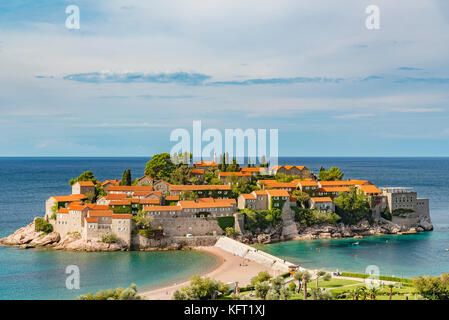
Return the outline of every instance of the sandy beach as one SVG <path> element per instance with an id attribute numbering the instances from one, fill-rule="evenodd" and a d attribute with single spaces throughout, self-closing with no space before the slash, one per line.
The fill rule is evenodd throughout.
<path id="1" fill-rule="evenodd" d="M 238 281 L 240 287 L 250 284 L 251 278 L 261 271 L 268 271 L 272 276 L 276 276 L 272 270 L 255 262 L 247 260 L 216 247 L 201 247 L 197 249 L 216 256 L 221 259 L 221 264 L 214 270 L 206 274 L 201 275 L 218 280 L 225 283 Z M 174 292 L 184 286 L 188 285 L 189 281 L 185 281 L 185 282 L 149 291 L 141 292 L 139 294 L 151 300 L 170 300 Z"/>

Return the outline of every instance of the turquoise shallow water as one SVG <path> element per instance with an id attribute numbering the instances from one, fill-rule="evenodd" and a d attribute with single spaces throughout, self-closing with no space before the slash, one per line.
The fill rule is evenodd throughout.
<path id="1" fill-rule="evenodd" d="M 423 275 L 438 275 L 449 271 L 449 251 L 444 250 L 449 247 L 449 232 L 442 230 L 432 232 L 422 233 L 414 235 L 391 235 L 371 237 L 356 240 L 352 239 L 293 241 L 257 246 L 260 249 L 269 253 L 283 258 L 306 268 L 321 269 L 332 271 L 345 271 L 361 273 L 365 273 L 366 268 L 371 265 L 376 265 L 382 275 L 393 275 L 399 277 L 411 277 Z M 356 241 L 360 244 L 355 245 Z"/>
<path id="2" fill-rule="evenodd" d="M 205 272 L 212 269 L 219 264 L 219 259 L 206 253 L 198 252 L 175 251 L 163 252 L 113 252 L 109 253 L 85 252 L 71 252 L 40 250 L 23 250 L 15 248 L 0 247 L 0 299 L 73 299 L 81 294 L 119 286 L 126 287 L 133 283 L 137 284 L 139 290 L 151 289 L 180 282 L 187 279 L 193 274 Z M 65 272 L 68 265 L 75 265 L 79 267 L 80 273 L 80 290 L 67 290 L 65 283 L 68 276 Z"/>

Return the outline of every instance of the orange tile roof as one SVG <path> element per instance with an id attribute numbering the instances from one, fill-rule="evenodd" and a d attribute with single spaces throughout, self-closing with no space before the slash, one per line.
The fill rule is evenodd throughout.
<path id="1" fill-rule="evenodd" d="M 257 195 L 267 195 L 266 190 L 254 190 L 253 193 Z"/>
<path id="2" fill-rule="evenodd" d="M 132 215 L 130 214 L 113 214 L 112 217 L 112 219 L 131 219 L 132 217 Z"/>
<path id="3" fill-rule="evenodd" d="M 86 217 L 85 218 L 86 222 L 91 223 L 98 223 L 98 218 Z"/>
<path id="4" fill-rule="evenodd" d="M 241 168 L 241 172 L 260 172 L 265 171 L 265 168 L 257 167 L 243 167 L 245 168 Z"/>
<path id="5" fill-rule="evenodd" d="M 114 200 L 109 202 L 109 206 L 122 205 L 131 205 L 132 201 L 129 197 L 128 199 L 118 200 Z"/>
<path id="6" fill-rule="evenodd" d="M 231 190 L 231 187 L 228 185 L 172 185 L 171 187 L 170 185 L 170 190 L 177 191 L 194 191 L 213 190 Z"/>
<path id="7" fill-rule="evenodd" d="M 67 213 L 70 211 L 66 208 L 61 208 L 56 212 L 59 213 Z"/>
<path id="8" fill-rule="evenodd" d="M 160 200 L 158 199 L 136 199 L 139 201 L 136 203 L 143 204 L 160 204 Z"/>
<path id="9" fill-rule="evenodd" d="M 186 201 L 179 201 L 178 204 L 181 208 L 186 209 L 199 208 L 197 209 L 207 208 L 211 208 L 228 207 L 232 207 L 232 205 L 228 203 L 209 203 L 211 202 L 203 203 L 198 203 L 194 201 L 188 200 Z"/>
<path id="10" fill-rule="evenodd" d="M 331 186 L 349 186 L 362 185 L 368 183 L 368 181 L 366 180 L 344 180 L 340 181 L 319 181 L 319 183 L 322 187 Z"/>
<path id="11" fill-rule="evenodd" d="M 191 170 L 192 174 L 202 174 L 200 175 L 204 174 L 204 169 L 193 169 Z"/>
<path id="12" fill-rule="evenodd" d="M 246 200 L 252 200 L 256 199 L 256 196 L 253 194 L 242 194 L 239 196 L 241 196 Z"/>
<path id="13" fill-rule="evenodd" d="M 196 161 L 195 163 L 194 161 L 194 166 L 217 166 L 217 163 L 213 161 Z"/>
<path id="14" fill-rule="evenodd" d="M 222 177 L 233 176 L 251 176 L 251 173 L 247 172 L 220 172 L 219 175 L 219 177 L 224 176 Z"/>
<path id="15" fill-rule="evenodd" d="M 298 184 L 302 187 L 318 187 L 318 183 L 316 181 L 310 180 L 300 180 L 302 181 L 298 181 L 297 184 Z"/>
<path id="16" fill-rule="evenodd" d="M 170 196 L 166 196 L 165 199 L 165 200 L 170 201 L 177 201 L 179 200 L 179 196 L 178 195 L 174 196 L 175 195 L 168 195 Z"/>
<path id="17" fill-rule="evenodd" d="M 180 206 L 176 205 L 174 206 L 145 206 L 144 205 L 143 210 L 147 212 L 164 211 L 181 211 L 182 209 Z"/>
<path id="18" fill-rule="evenodd" d="M 162 197 L 162 192 L 158 191 L 135 191 L 133 194 L 134 197 L 140 196 L 147 197 L 145 196 L 155 195 L 159 197 Z"/>
<path id="19" fill-rule="evenodd" d="M 360 188 L 367 194 L 379 194 L 382 192 L 374 185 L 361 185 Z"/>
<path id="20" fill-rule="evenodd" d="M 332 199 L 329 197 L 312 197 L 311 199 L 315 202 L 332 202 Z"/>
<path id="21" fill-rule="evenodd" d="M 106 180 L 100 184 L 103 186 L 109 183 L 110 183 L 114 185 L 117 185 L 121 182 L 117 180 Z"/>
<path id="22" fill-rule="evenodd" d="M 69 205 L 68 208 L 71 211 L 81 211 L 89 208 L 85 205 Z"/>
<path id="23" fill-rule="evenodd" d="M 124 193 L 120 194 L 109 194 L 103 198 L 107 199 L 105 200 L 120 200 L 128 198 L 126 197 L 128 196 Z"/>
<path id="24" fill-rule="evenodd" d="M 217 203 L 225 203 L 234 204 L 238 203 L 236 201 L 236 199 L 232 199 L 233 198 L 229 199 L 214 199 L 214 202 Z"/>
<path id="25" fill-rule="evenodd" d="M 197 202 L 208 203 L 212 202 L 212 203 L 214 202 L 214 198 L 210 197 L 206 198 L 197 198 L 196 200 Z"/>
<path id="26" fill-rule="evenodd" d="M 343 186 L 345 187 L 327 187 L 319 188 L 318 191 L 321 192 L 349 192 L 351 188 Z"/>
<path id="27" fill-rule="evenodd" d="M 86 204 L 87 207 L 91 210 L 108 210 L 109 208 L 109 206 L 107 205 L 89 204 Z"/>
<path id="28" fill-rule="evenodd" d="M 113 215 L 115 213 L 111 210 L 89 210 L 89 217 L 108 217 Z"/>
<path id="29" fill-rule="evenodd" d="M 283 167 L 287 170 L 291 170 L 292 168 L 296 168 L 301 171 L 306 167 L 304 166 L 297 166 L 289 165 L 281 166 L 279 165 L 271 168 L 272 171 L 276 171 L 282 168 Z"/>
<path id="30" fill-rule="evenodd" d="M 70 202 L 82 200 L 88 198 L 83 194 L 70 194 L 72 195 L 60 196 L 52 196 L 52 198 L 56 200 L 58 202 Z"/>
<path id="31" fill-rule="evenodd" d="M 91 181 L 77 181 L 77 182 L 80 186 L 89 187 L 93 187 L 96 185 Z"/>
<path id="32" fill-rule="evenodd" d="M 144 191 L 153 191 L 153 187 L 151 186 L 112 186 L 108 188 L 107 192 L 114 191 L 131 192 Z"/>
<path id="33" fill-rule="evenodd" d="M 291 195 L 285 190 L 279 190 L 273 189 L 275 190 L 270 189 L 265 191 L 267 192 L 267 194 L 272 197 L 288 197 Z"/>
<path id="34" fill-rule="evenodd" d="M 289 182 L 271 182 L 264 184 L 264 185 L 269 188 L 296 188 L 296 186 L 297 184 Z"/>

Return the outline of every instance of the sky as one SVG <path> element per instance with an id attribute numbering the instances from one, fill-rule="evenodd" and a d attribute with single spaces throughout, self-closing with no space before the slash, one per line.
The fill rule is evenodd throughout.
<path id="1" fill-rule="evenodd" d="M 175 143 L 170 141 L 170 133 L 179 127 L 192 131 L 193 120 L 201 120 L 203 129 L 279 129 L 279 156 L 449 156 L 449 0 L 301 0 L 195 0 L 123 1 L 1 0 L 0 5 L 0 156 L 150 156 L 155 153 L 169 152 Z M 370 30 L 364 25 L 368 15 L 365 11 L 370 4 L 380 8 L 380 30 Z M 66 29 L 66 8 L 76 4 L 80 11 L 80 29 Z"/>

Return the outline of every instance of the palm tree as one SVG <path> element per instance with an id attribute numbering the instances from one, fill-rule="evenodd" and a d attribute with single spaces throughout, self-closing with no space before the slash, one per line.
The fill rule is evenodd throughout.
<path id="1" fill-rule="evenodd" d="M 380 291 L 376 288 L 374 287 L 368 290 L 368 294 L 370 295 L 371 299 L 371 300 L 375 300 L 376 298 L 376 296 L 379 292 Z"/>
<path id="2" fill-rule="evenodd" d="M 365 293 L 366 296 L 365 289 L 364 287 L 358 287 L 354 290 L 355 298 L 354 296 L 355 300 L 359 300 L 359 297 L 363 294 Z"/>
<path id="3" fill-rule="evenodd" d="M 298 281 L 298 285 L 297 290 L 298 294 L 301 290 L 302 284 L 302 280 L 303 274 L 307 271 L 297 271 L 299 272 L 295 272 L 294 277 L 294 279 Z"/>
<path id="4" fill-rule="evenodd" d="M 304 300 L 308 299 L 307 298 L 307 283 L 311 280 L 311 276 L 309 272 L 305 271 L 302 276 L 303 287 L 304 293 Z"/>
<path id="5" fill-rule="evenodd" d="M 389 284 L 388 286 L 390 290 L 389 295 L 389 300 L 392 300 L 392 297 L 394 285 L 393 284 Z"/>

